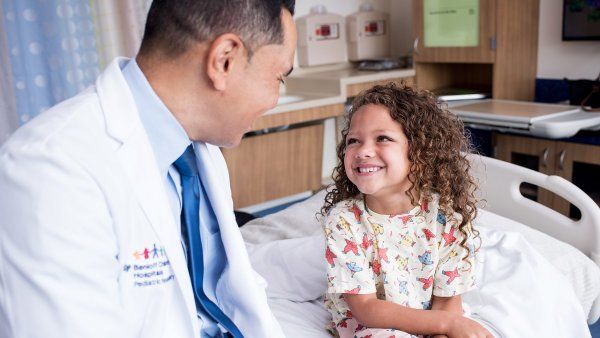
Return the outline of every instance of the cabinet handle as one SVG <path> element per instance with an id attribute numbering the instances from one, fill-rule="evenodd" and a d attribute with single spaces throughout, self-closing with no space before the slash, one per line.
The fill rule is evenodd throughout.
<path id="1" fill-rule="evenodd" d="M 545 168 L 547 168 L 547 162 L 548 158 L 549 150 L 548 148 L 545 148 L 542 155 L 542 166 Z"/>
<path id="2" fill-rule="evenodd" d="M 565 158 L 566 152 L 564 149 L 560 151 L 559 158 L 558 169 L 560 170 L 564 170 L 564 160 Z"/>
<path id="3" fill-rule="evenodd" d="M 414 40 L 413 46 L 413 50 L 415 55 L 419 55 L 418 47 L 419 41 L 419 37 L 416 37 Z"/>

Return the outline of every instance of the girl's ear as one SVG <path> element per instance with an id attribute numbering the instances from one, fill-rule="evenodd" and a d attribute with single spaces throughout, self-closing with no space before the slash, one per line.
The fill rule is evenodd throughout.
<path id="1" fill-rule="evenodd" d="M 240 69 L 242 69 L 241 64 L 245 62 L 246 54 L 244 46 L 240 38 L 236 35 L 231 33 L 227 33 L 216 38 L 210 45 L 206 58 L 207 74 L 215 90 L 222 91 L 226 89 L 233 74 Z"/>

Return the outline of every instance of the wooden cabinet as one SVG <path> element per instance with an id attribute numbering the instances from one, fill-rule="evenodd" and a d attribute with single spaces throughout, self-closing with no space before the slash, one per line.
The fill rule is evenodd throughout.
<path id="1" fill-rule="evenodd" d="M 502 134 L 494 134 L 493 140 L 496 158 L 513 163 L 550 175 L 558 175 L 572 182 L 585 192 L 600 205 L 600 146 L 565 142 Z M 525 183 L 521 187 L 521 192 L 524 196 L 537 201 L 572 218 L 579 218 L 579 211 L 564 199 L 541 188 Z"/>
<path id="2" fill-rule="evenodd" d="M 558 175 L 572 182 L 588 194 L 596 203 L 600 205 L 600 146 L 579 144 L 557 141 L 555 154 L 556 158 L 555 171 L 555 175 Z M 553 204 L 555 209 L 566 215 L 576 215 L 577 213 L 567 201 L 561 198 L 555 199 Z"/>
<path id="3" fill-rule="evenodd" d="M 244 137 L 238 147 L 227 149 L 221 149 L 229 169 L 233 202 L 236 209 L 312 190 L 317 190 L 321 188 L 321 177 L 324 133 L 323 120 L 341 115 L 344 111 L 344 104 L 332 104 L 322 106 L 261 116 L 253 125 L 252 129 L 257 135 Z"/>
<path id="4" fill-rule="evenodd" d="M 310 190 L 318 190 L 321 186 L 322 153 L 323 149 L 323 123 L 314 125 L 244 138 L 238 147 L 230 149 L 222 149 L 225 158 L 229 169 L 233 201 L 236 208 L 244 207 Z"/>
<path id="5" fill-rule="evenodd" d="M 473 47 L 428 47 L 423 44 L 424 30 L 424 9 L 426 0 L 413 0 L 413 28 L 415 43 L 414 63 L 416 74 L 416 83 L 418 87 L 430 90 L 440 90 L 450 88 L 469 89 L 489 92 L 495 99 L 532 100 L 534 96 L 537 56 L 539 9 L 539 0 L 479 0 L 479 44 Z"/>

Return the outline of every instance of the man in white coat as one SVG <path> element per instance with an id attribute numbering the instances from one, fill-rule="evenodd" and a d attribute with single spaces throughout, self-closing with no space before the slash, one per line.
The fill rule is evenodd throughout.
<path id="1" fill-rule="evenodd" d="M 108 66 L 91 88 L 45 112 L 18 130 L 0 151 L 0 337 L 280 337 L 284 335 L 267 305 L 263 281 L 252 269 L 234 217 L 227 168 L 218 147 L 236 146 L 255 119 L 277 103 L 280 82 L 291 72 L 296 42 L 293 0 L 155 0 L 151 6 L 140 51 L 136 59 L 118 59 Z M 187 174 L 180 161 L 190 164 L 195 174 Z"/>

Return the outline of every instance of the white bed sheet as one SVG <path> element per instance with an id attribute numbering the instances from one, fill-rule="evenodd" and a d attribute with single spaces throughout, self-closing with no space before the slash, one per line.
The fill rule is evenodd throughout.
<path id="1" fill-rule="evenodd" d="M 515 232 L 521 234 L 531 246 L 551 263 L 569 282 L 587 317 L 590 312 L 594 301 L 600 300 L 600 268 L 590 259 L 574 247 L 539 231 L 509 219 L 481 209 L 475 222 L 476 226 L 483 227 L 487 226 L 493 229 L 506 232 Z"/>
<path id="2" fill-rule="evenodd" d="M 585 320 L 593 301 L 600 295 L 600 269 L 589 259 L 579 251 L 538 231 L 508 219 L 482 210 L 477 220 L 486 239 L 480 258 L 485 260 L 486 253 L 494 263 L 483 264 L 479 279 L 483 286 L 479 293 L 465 296 L 465 302 L 470 305 L 475 317 L 500 336 L 559 336 L 585 337 L 590 335 Z M 321 233 L 321 226 L 315 215 L 324 199 L 320 193 L 283 211 L 251 222 L 242 227 L 242 232 L 251 252 L 251 258 L 256 270 L 269 281 L 268 293 L 271 305 L 285 332 L 291 337 L 327 337 L 324 326 L 329 318 L 320 299 L 325 286 L 324 242 Z"/>

